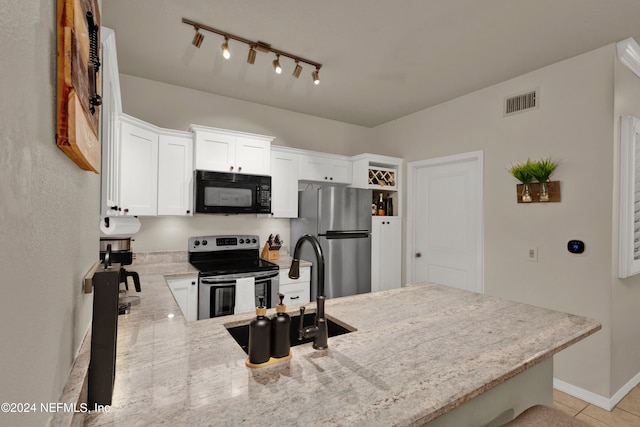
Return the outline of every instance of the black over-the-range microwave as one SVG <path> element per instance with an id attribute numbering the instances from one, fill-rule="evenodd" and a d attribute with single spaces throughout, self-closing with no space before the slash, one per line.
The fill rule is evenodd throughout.
<path id="1" fill-rule="evenodd" d="M 271 177 L 267 176 L 196 170 L 194 179 L 195 187 L 195 213 L 260 213 L 267 214 L 271 213 Z"/>

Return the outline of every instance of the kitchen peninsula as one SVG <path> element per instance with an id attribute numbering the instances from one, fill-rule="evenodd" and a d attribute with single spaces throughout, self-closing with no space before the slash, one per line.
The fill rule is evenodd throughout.
<path id="1" fill-rule="evenodd" d="M 552 380 L 552 355 L 600 329 L 600 324 L 590 319 L 437 285 L 424 283 L 393 290 L 328 300 L 325 308 L 329 317 L 357 331 L 330 338 L 328 350 L 316 351 L 309 344 L 293 347 L 291 361 L 260 369 L 250 369 L 245 366 L 246 355 L 226 330 L 225 325 L 244 323 L 253 316 L 246 314 L 189 322 L 185 321 L 165 281 L 165 276 L 193 274 L 193 268 L 186 262 L 135 265 L 142 282 L 142 302 L 128 314 L 119 317 L 115 390 L 110 411 L 86 414 L 85 425 L 180 425 L 249 426 L 294 425 L 317 426 L 340 425 L 419 426 L 429 422 L 439 423 L 515 381 L 522 383 L 492 404 L 483 403 L 482 407 L 493 408 L 491 413 L 474 412 L 474 417 L 485 417 L 482 422 L 512 417 L 535 403 L 551 404 Z M 531 386 L 539 391 L 529 392 L 530 383 L 542 383 Z M 289 307 L 289 313 L 295 313 L 298 307 Z"/>

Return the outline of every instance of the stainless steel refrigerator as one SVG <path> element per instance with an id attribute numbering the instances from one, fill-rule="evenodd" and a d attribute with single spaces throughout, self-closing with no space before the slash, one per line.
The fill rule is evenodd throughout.
<path id="1" fill-rule="evenodd" d="M 327 298 L 333 298 L 371 292 L 371 216 L 372 190 L 340 187 L 322 187 L 317 189 L 299 191 L 299 217 L 291 220 L 290 225 L 291 248 L 303 234 L 310 234 L 317 237 L 325 256 L 325 292 Z M 301 247 L 300 259 L 313 262 L 311 293 L 311 301 L 315 300 L 317 293 L 317 282 L 315 255 L 310 245 L 306 244 Z"/>

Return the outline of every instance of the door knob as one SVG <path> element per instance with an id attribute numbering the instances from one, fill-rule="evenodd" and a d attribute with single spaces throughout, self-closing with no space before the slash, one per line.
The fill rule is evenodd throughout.
<path id="1" fill-rule="evenodd" d="M 420 258 L 422 256 L 421 252 L 417 252 L 415 255 L 416 258 Z"/>

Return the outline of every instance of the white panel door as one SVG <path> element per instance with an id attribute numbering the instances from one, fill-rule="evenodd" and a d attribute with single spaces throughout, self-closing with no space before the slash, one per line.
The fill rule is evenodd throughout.
<path id="1" fill-rule="evenodd" d="M 297 218 L 298 214 L 298 192 L 299 160 L 297 154 L 271 149 L 271 156 L 272 199 L 271 210 L 274 217 L 285 218 Z"/>
<path id="2" fill-rule="evenodd" d="M 477 292 L 483 292 L 482 215 L 482 152 L 474 152 L 467 155 L 450 156 L 423 162 L 414 162 L 409 164 L 410 181 L 409 196 L 410 204 L 409 208 L 410 224 L 408 257 L 409 271 L 413 282 L 427 281 Z"/>
<path id="3" fill-rule="evenodd" d="M 196 131 L 196 138 L 195 159 L 196 169 L 225 172 L 235 172 L 236 152 L 235 137 L 227 134 L 212 132 Z"/>
<path id="4" fill-rule="evenodd" d="M 123 120 L 121 127 L 120 168 L 120 195 L 123 214 L 132 215 L 153 216 L 157 215 L 157 188 L 158 154 L 158 134 L 142 126 L 138 126 Z"/>
<path id="5" fill-rule="evenodd" d="M 270 142 L 242 136 L 236 136 L 236 167 L 235 172 L 250 174 L 265 175 L 270 175 Z"/>
<path id="6" fill-rule="evenodd" d="M 192 215 L 191 205 L 193 172 L 192 138 L 190 134 L 185 135 L 160 135 L 159 139 L 158 184 L 158 215 Z"/>

